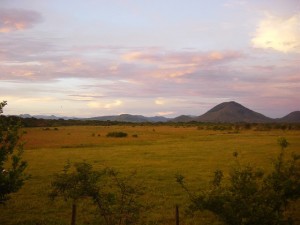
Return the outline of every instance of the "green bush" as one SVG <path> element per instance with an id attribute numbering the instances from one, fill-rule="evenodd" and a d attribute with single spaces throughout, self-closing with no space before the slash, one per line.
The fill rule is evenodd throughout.
<path id="1" fill-rule="evenodd" d="M 126 137 L 129 135 L 127 133 L 123 132 L 110 132 L 105 136 L 110 137 Z"/>
<path id="2" fill-rule="evenodd" d="M 236 165 L 232 169 L 228 178 L 228 182 L 224 182 L 224 178 L 223 171 L 219 170 L 215 172 L 214 177 L 210 184 L 211 188 L 207 190 L 202 190 L 199 194 L 190 192 L 184 182 L 184 178 L 181 174 L 176 176 L 177 181 L 188 194 L 190 198 L 191 202 L 189 209 L 192 213 L 199 210 L 209 210 L 218 216 L 225 224 L 234 225 L 274 225 L 293 224 L 294 217 L 288 216 L 287 210 L 290 204 L 298 200 L 300 196 L 300 155 L 293 155 L 289 158 L 285 157 L 287 148 L 289 144 L 285 138 L 279 138 L 278 140 L 281 150 L 277 158 L 273 164 L 273 169 L 268 175 L 261 170 L 251 166 L 244 166 L 240 165 L 237 159 L 238 155 L 235 151 Z"/>

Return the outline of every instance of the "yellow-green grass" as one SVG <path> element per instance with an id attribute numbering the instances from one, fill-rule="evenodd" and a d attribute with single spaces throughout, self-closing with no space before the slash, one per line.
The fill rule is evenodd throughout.
<path id="1" fill-rule="evenodd" d="M 137 171 L 137 180 L 147 186 L 147 193 L 144 197 L 144 201 L 154 205 L 153 209 L 145 215 L 147 222 L 152 221 L 152 224 L 174 224 L 174 205 L 179 203 L 181 214 L 181 224 L 213 224 L 209 214 L 203 213 L 196 218 L 190 219 L 183 215 L 184 208 L 188 202 L 187 195 L 175 181 L 175 174 L 179 173 L 185 176 L 189 185 L 192 190 L 207 187 L 208 183 L 216 169 L 228 170 L 234 161 L 232 153 L 237 151 L 242 164 L 250 164 L 267 170 L 271 168 L 271 163 L 279 151 L 277 141 L 278 137 L 285 136 L 290 143 L 289 151 L 300 153 L 300 131 L 283 131 L 279 130 L 263 131 L 243 130 L 238 133 L 223 131 L 200 130 L 195 127 L 154 126 L 126 126 L 90 126 L 60 127 L 56 129 L 45 130 L 41 128 L 25 128 L 23 138 L 26 143 L 24 157 L 28 162 L 27 172 L 32 176 L 20 191 L 12 196 L 5 206 L 0 206 L 0 224 L 6 225 L 17 224 L 69 224 L 71 206 L 63 201 L 51 202 L 47 196 L 52 178 L 54 173 L 60 172 L 67 161 L 76 162 L 85 161 L 92 164 L 94 168 L 113 167 L 125 175 L 134 170 Z M 78 224 L 97 224 L 98 219 L 94 215 L 95 210 L 89 200 L 84 200 L 78 208 Z M 128 133 L 128 138 L 107 138 L 106 134 L 113 131 L 120 131 Z"/>

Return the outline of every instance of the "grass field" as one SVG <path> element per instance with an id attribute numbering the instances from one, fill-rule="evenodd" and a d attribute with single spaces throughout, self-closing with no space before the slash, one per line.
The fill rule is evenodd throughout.
<path id="1" fill-rule="evenodd" d="M 32 176 L 19 192 L 11 196 L 12 197 L 5 206 L 0 206 L 0 225 L 24 224 L 28 225 L 47 224 L 69 224 L 71 207 L 70 203 L 61 201 L 51 202 L 47 196 L 50 184 L 54 173 L 60 172 L 65 164 L 69 159 L 72 163 L 85 161 L 92 164 L 94 168 L 113 167 L 125 175 L 136 169 L 137 173 L 137 179 L 147 187 L 147 193 L 144 200 L 153 204 L 153 209 L 145 215 L 149 224 L 175 224 L 174 218 L 175 204 L 180 204 L 181 224 L 219 224 L 212 222 L 212 217 L 207 213 L 202 213 L 193 218 L 188 218 L 183 212 L 188 200 L 186 195 L 175 181 L 175 174 L 179 173 L 185 176 L 190 187 L 194 190 L 205 187 L 216 169 L 227 171 L 233 163 L 232 153 L 236 150 L 239 154 L 241 163 L 254 165 L 267 170 L 271 168 L 271 163 L 279 151 L 279 147 L 277 143 L 277 137 L 284 136 L 290 142 L 289 151 L 300 153 L 300 131 L 286 131 L 278 130 L 264 131 L 242 130 L 237 133 L 225 131 L 199 130 L 196 126 L 184 127 L 147 125 L 143 126 L 98 126 L 58 127 L 58 129 L 26 128 L 23 137 L 26 143 L 24 157 L 28 162 L 27 172 Z M 78 206 L 78 224 L 97 224 L 97 219 L 94 215 L 94 209 L 87 199 Z M 107 138 L 106 134 L 113 131 L 120 131 L 128 133 L 128 138 Z"/>

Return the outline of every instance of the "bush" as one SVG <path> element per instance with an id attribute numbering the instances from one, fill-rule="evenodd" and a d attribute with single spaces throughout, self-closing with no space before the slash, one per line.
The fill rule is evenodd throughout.
<path id="1" fill-rule="evenodd" d="M 235 167 L 233 167 L 229 176 L 229 182 L 224 184 L 224 178 L 222 170 L 217 170 L 211 183 L 211 188 L 207 190 L 203 190 L 200 194 L 191 193 L 184 183 L 184 178 L 181 174 L 176 176 L 177 181 L 189 195 L 191 202 L 189 206 L 190 213 L 200 210 L 209 210 L 218 216 L 225 224 L 234 225 L 270 225 L 293 224 L 293 218 L 287 216 L 287 210 L 290 203 L 300 198 L 300 157 L 296 155 L 292 155 L 290 159 L 285 159 L 285 153 L 288 143 L 285 138 L 281 138 L 277 141 L 281 148 L 281 152 L 274 162 L 273 169 L 270 174 L 265 174 L 262 170 L 249 166 L 241 166 L 238 161 Z M 234 152 L 234 156 L 237 160 L 238 154 Z"/>
<path id="2" fill-rule="evenodd" d="M 127 133 L 123 132 L 110 132 L 105 136 L 110 137 L 126 137 L 129 135 Z"/>
<path id="3" fill-rule="evenodd" d="M 55 175 L 54 179 L 51 184 L 51 191 L 48 196 L 53 200 L 60 196 L 65 200 L 72 200 L 72 225 L 74 225 L 76 221 L 76 206 L 81 199 L 89 199 L 93 201 L 98 210 L 98 213 L 101 219 L 98 224 L 113 225 L 128 225 L 139 224 L 141 217 L 141 213 L 147 209 L 147 208 L 140 198 L 144 195 L 144 187 L 135 181 L 136 174 L 134 172 L 128 176 L 122 176 L 116 171 L 110 168 L 107 168 L 99 170 L 94 170 L 90 164 L 84 162 L 73 164 L 73 169 L 69 162 L 64 168 L 63 172 Z"/>

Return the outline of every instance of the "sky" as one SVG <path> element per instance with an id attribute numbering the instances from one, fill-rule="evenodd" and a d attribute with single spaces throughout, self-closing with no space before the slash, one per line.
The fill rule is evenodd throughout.
<path id="1" fill-rule="evenodd" d="M 253 110 L 273 118 L 282 117 L 293 111 L 300 110 L 300 0 L 136 0 L 0 0 L 0 101 L 6 100 L 8 104 L 4 109 L 5 115 L 17 115 L 21 114 L 87 117 L 107 115 L 118 115 L 124 113 L 148 116 L 163 116 L 173 118 L 180 115 L 201 115 L 217 104 L 228 101 L 235 101 Z"/>

